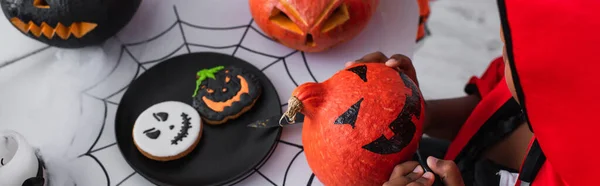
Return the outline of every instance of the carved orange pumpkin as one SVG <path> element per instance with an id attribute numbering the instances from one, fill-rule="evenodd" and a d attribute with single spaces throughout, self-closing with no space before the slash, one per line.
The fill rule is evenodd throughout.
<path id="1" fill-rule="evenodd" d="M 265 33 L 281 43 L 291 48 L 309 52 L 316 52 L 323 51 L 332 47 L 337 44 L 351 39 L 360 33 L 367 24 L 378 5 L 379 0 L 249 0 L 252 15 L 254 20 Z"/>
<path id="2" fill-rule="evenodd" d="M 388 180 L 394 166 L 400 163 L 411 159 L 416 150 L 422 134 L 422 123 L 424 119 L 424 101 L 416 85 L 404 74 L 399 73 L 395 70 L 382 64 L 371 63 L 351 66 L 337 73 L 327 80 L 321 83 L 309 83 L 301 85 L 293 91 L 290 110 L 299 107 L 305 116 L 302 137 L 306 157 L 309 165 L 318 179 L 326 185 L 337 186 L 359 185 L 363 186 L 372 185 L 381 185 Z"/>

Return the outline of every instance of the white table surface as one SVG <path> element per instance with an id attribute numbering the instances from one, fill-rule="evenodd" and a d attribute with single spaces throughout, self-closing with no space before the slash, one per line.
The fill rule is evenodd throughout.
<path id="1" fill-rule="evenodd" d="M 114 129 L 114 117 L 121 97 L 130 83 L 147 69 L 171 57 L 190 52 L 209 51 L 230 54 L 250 62 L 264 72 L 276 87 L 282 103 L 286 103 L 288 96 L 297 85 L 306 82 L 323 81 L 342 68 L 344 63 L 374 51 L 381 51 L 388 55 L 399 53 L 412 57 L 418 21 L 418 8 L 415 0 L 381 0 L 377 13 L 362 34 L 348 42 L 324 53 L 303 53 L 284 47 L 261 36 L 260 29 L 252 22 L 247 0 L 143 0 L 142 4 L 131 22 L 116 36 L 107 41 L 104 46 L 73 50 L 50 47 L 24 36 L 6 20 L 0 20 L 0 123 L 0 130 L 14 130 L 22 134 L 34 146 L 40 149 L 40 154 L 47 163 L 53 183 L 60 185 L 129 185 L 153 185 L 138 174 L 125 162 L 116 144 Z M 312 175 L 301 148 L 281 142 L 266 163 L 256 172 L 236 185 L 307 185 Z M 301 125 L 283 129 L 281 140 L 301 146 Z M 213 28 L 234 28 L 217 30 L 192 27 L 188 24 Z M 322 185 L 315 177 L 311 185 Z M 277 58 L 285 56 L 285 63 Z"/>

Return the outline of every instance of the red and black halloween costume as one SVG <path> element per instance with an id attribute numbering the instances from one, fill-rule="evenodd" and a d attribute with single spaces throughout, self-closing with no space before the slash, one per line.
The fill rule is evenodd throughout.
<path id="1" fill-rule="evenodd" d="M 517 127 L 523 123 L 523 119 L 521 110 L 518 104 L 513 98 L 507 86 L 504 76 L 504 63 L 502 58 L 496 58 L 490 65 L 485 73 L 480 77 L 472 77 L 465 89 L 466 93 L 480 96 L 481 100 L 464 124 L 459 132 L 448 148 L 444 159 L 448 159 L 455 160 L 461 172 L 466 185 L 498 185 L 499 178 L 495 177 L 495 173 L 500 169 L 512 172 L 518 171 L 502 167 L 486 159 L 481 158 L 487 148 L 499 142 L 514 131 Z"/>
<path id="2" fill-rule="evenodd" d="M 600 87 L 600 58 L 598 54 L 600 42 L 600 36 L 586 33 L 600 33 L 600 0 L 529 0 L 525 1 L 513 0 L 498 0 L 508 59 L 519 102 L 525 116 L 521 118 L 527 122 L 534 134 L 527 157 L 522 165 L 516 185 L 549 186 L 577 186 L 598 185 L 598 176 L 600 164 L 597 155 L 599 151 L 596 147 L 600 140 L 597 135 L 600 128 L 600 121 L 595 117 L 600 109 L 600 99 L 597 95 Z M 484 146 L 480 144 L 502 136 L 504 132 L 510 133 L 511 124 L 496 121 L 495 125 L 487 123 L 511 102 L 510 94 L 503 79 L 490 80 L 489 74 L 503 74 L 501 60 L 496 60 L 482 78 L 473 78 L 469 89 L 476 87 L 482 99 L 449 148 L 445 159 L 454 159 L 463 172 L 471 167 L 461 163 L 471 163 Z"/>
<path id="3" fill-rule="evenodd" d="M 600 165 L 598 158 L 598 149 L 600 122 L 596 117 L 600 108 L 600 99 L 598 95 L 600 84 L 600 76 L 598 72 L 600 59 L 598 52 L 600 41 L 600 35 L 583 33 L 600 33 L 600 0 L 530 0 L 526 1 L 508 0 L 499 0 L 499 4 L 508 58 L 514 79 L 516 92 L 531 129 L 534 134 L 528 155 L 521 169 L 520 180 L 516 185 L 542 185 L 546 186 L 563 185 L 577 186 L 597 185 Z"/>

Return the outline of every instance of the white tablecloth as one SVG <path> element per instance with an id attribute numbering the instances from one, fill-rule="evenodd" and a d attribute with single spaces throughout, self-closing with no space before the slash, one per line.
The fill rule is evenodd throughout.
<path id="1" fill-rule="evenodd" d="M 229 54 L 245 60 L 262 69 L 276 87 L 282 103 L 286 103 L 291 92 L 298 84 L 315 81 L 321 82 L 343 67 L 344 63 L 374 51 L 381 51 L 388 55 L 399 53 L 412 57 L 418 19 L 418 8 L 415 0 L 381 0 L 377 13 L 363 33 L 353 40 L 324 53 L 302 53 L 282 46 L 264 37 L 251 18 L 247 0 L 144 0 L 132 21 L 116 36 L 107 41 L 104 46 L 73 50 L 59 49 L 47 46 L 24 36 L 7 21 L 0 20 L 0 129 L 14 130 L 24 135 L 31 144 L 40 149 L 40 154 L 47 163 L 54 182 L 61 186 L 75 182 L 79 185 L 153 185 L 138 174 L 125 162 L 116 144 L 114 129 L 114 117 L 121 98 L 130 83 L 147 69 L 171 57 L 190 52 L 209 51 Z M 259 169 L 236 185 L 306 185 L 310 182 L 314 185 L 321 185 L 317 178 L 313 178 L 301 148 L 301 124 L 283 130 L 280 143 L 266 163 Z"/>

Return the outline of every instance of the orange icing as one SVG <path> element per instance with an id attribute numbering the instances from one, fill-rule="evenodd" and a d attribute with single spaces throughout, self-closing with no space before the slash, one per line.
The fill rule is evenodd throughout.
<path id="1" fill-rule="evenodd" d="M 249 93 L 248 83 L 247 82 L 245 78 L 240 75 L 236 75 L 240 80 L 240 91 L 234 96 L 230 99 L 222 102 L 216 102 L 209 99 L 205 96 L 202 97 L 202 99 L 207 106 L 211 109 L 216 112 L 223 112 L 225 107 L 231 106 L 233 103 L 241 100 L 241 96 L 245 93 Z"/>

